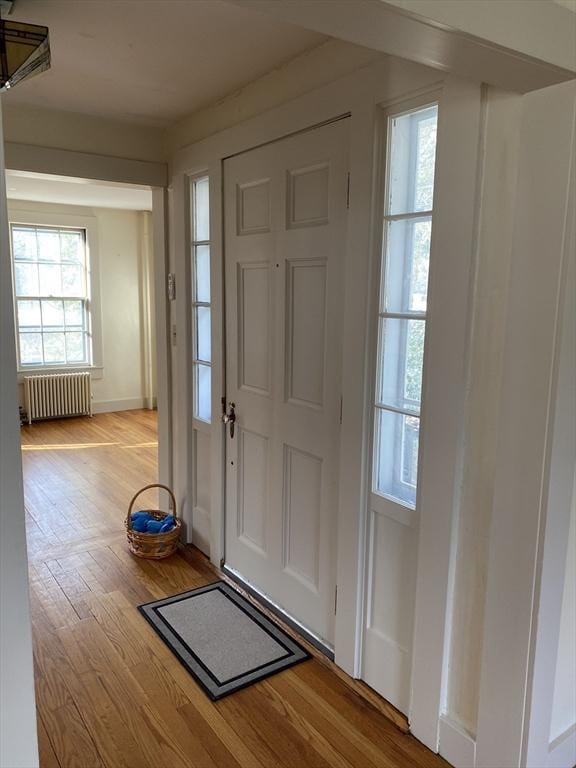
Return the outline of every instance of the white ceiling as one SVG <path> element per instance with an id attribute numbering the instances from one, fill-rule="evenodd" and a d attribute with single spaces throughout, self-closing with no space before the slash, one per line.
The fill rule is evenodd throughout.
<path id="1" fill-rule="evenodd" d="M 9 199 L 92 207 L 115 208 L 129 210 L 152 210 L 152 192 L 148 189 L 133 185 L 127 186 L 107 184 L 100 182 L 30 173 L 6 171 L 7 195 Z"/>
<path id="2" fill-rule="evenodd" d="M 220 0 L 16 0 L 10 19 L 49 26 L 52 55 L 52 70 L 26 81 L 5 95 L 6 101 L 125 120 L 164 127 L 200 108 L 220 99 L 326 39 L 320 34 L 270 20 L 249 10 L 230 5 Z"/>

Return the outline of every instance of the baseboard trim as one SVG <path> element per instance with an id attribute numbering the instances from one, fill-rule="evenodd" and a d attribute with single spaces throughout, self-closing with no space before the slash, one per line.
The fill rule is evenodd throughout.
<path id="1" fill-rule="evenodd" d="M 572 768 L 576 763 L 576 723 L 562 734 L 550 744 L 549 756 L 548 757 L 547 768 Z"/>
<path id="2" fill-rule="evenodd" d="M 476 760 L 476 743 L 473 737 L 459 724 L 445 715 L 441 715 L 439 729 L 439 753 L 444 758 L 455 768 L 474 768 Z"/>
<path id="3" fill-rule="evenodd" d="M 132 410 L 137 410 L 145 408 L 145 402 L 143 398 L 125 398 L 120 400 L 98 401 L 93 401 L 93 414 Z"/>

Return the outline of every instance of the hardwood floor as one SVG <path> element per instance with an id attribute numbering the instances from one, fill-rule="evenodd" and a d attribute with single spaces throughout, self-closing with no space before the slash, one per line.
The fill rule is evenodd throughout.
<path id="1" fill-rule="evenodd" d="M 217 575 L 207 559 L 191 547 L 162 562 L 139 560 L 128 553 L 123 526 L 127 505 L 134 491 L 156 478 L 156 434 L 155 413 L 134 411 L 82 419 L 39 423 L 22 430 L 39 734 L 42 768 L 294 768 L 334 766 L 340 768 L 438 768 L 448 764 L 402 731 L 348 685 L 327 664 L 315 658 L 214 703 L 209 700 L 137 611 L 138 604 L 214 581 Z"/>

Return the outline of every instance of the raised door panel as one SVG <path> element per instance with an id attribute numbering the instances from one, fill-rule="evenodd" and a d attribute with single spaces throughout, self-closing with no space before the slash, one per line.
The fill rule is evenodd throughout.
<path id="1" fill-rule="evenodd" d="M 244 183 L 237 186 L 237 222 L 236 231 L 238 235 L 249 235 L 266 233 L 270 231 L 271 202 L 270 197 L 270 178 Z"/>
<path id="2" fill-rule="evenodd" d="M 264 395 L 270 395 L 270 272 L 268 262 L 238 263 L 237 275 L 238 297 L 237 303 L 238 313 L 237 329 L 238 335 L 237 345 L 238 355 L 238 389 L 245 388 Z"/>
<path id="3" fill-rule="evenodd" d="M 283 478 L 283 555 L 285 571 L 296 578 L 315 593 L 318 589 L 320 542 L 320 520 L 322 496 L 322 459 L 288 445 L 284 445 Z"/>
<path id="4" fill-rule="evenodd" d="M 327 263 L 322 258 L 313 260 L 288 260 L 286 264 L 286 316 L 287 320 L 286 335 L 286 400 L 296 404 L 321 409 L 323 402 L 325 351 L 326 295 L 326 283 Z"/>
<path id="5" fill-rule="evenodd" d="M 269 441 L 267 437 L 242 428 L 238 432 L 238 462 L 237 475 L 238 479 L 237 502 L 237 534 L 238 538 L 262 555 L 266 555 L 266 521 L 268 484 Z"/>
<path id="6" fill-rule="evenodd" d="M 287 175 L 287 228 L 293 228 L 315 226 L 327 224 L 329 220 L 329 164 L 325 162 L 314 166 L 290 170 Z"/>
<path id="7" fill-rule="evenodd" d="M 413 610 L 415 585 L 416 541 L 416 528 L 373 509 L 370 515 L 369 544 L 367 620 L 364 641 L 363 678 L 369 680 L 372 687 L 403 712 L 408 712 L 411 663 L 411 649 L 413 629 Z"/>

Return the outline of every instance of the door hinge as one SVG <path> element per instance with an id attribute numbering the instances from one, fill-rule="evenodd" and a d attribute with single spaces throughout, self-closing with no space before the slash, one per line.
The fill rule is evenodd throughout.
<path id="1" fill-rule="evenodd" d="M 334 597 L 334 613 L 336 616 L 337 612 L 338 592 L 338 588 L 336 584 L 335 588 Z"/>
<path id="2" fill-rule="evenodd" d="M 340 401 L 339 420 L 339 424 L 342 425 L 343 419 L 343 397 L 341 394 Z"/>
<path id="3" fill-rule="evenodd" d="M 168 300 L 173 302 L 176 298 L 176 279 L 174 273 L 168 273 L 167 278 L 167 290 Z"/>
<path id="4" fill-rule="evenodd" d="M 346 201 L 346 208 L 349 209 L 350 207 L 350 172 L 348 172 L 347 175 L 347 180 Z"/>

